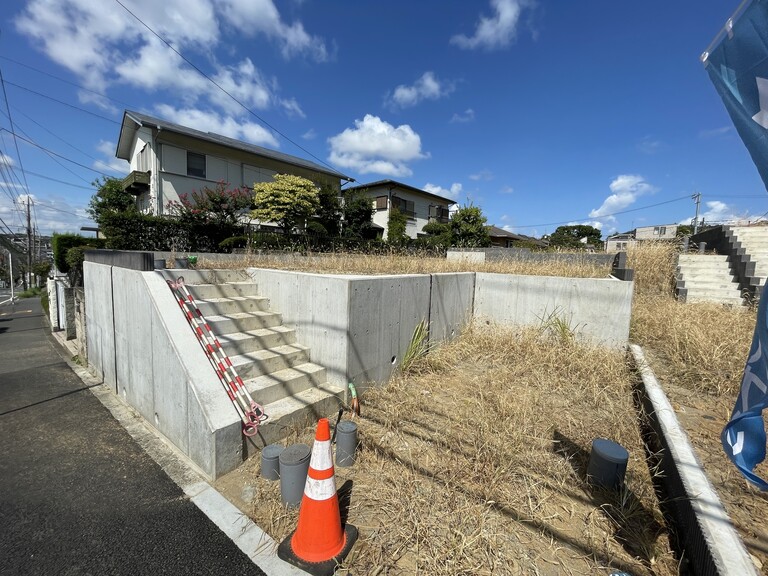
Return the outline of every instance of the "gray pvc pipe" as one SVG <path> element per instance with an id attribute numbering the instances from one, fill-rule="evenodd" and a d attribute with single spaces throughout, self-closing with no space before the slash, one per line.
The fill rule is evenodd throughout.
<path id="1" fill-rule="evenodd" d="M 345 420 L 338 423 L 336 427 L 336 465 L 342 467 L 348 467 L 353 465 L 355 461 L 355 455 L 358 443 L 357 438 L 357 424 L 349 420 Z"/>
<path id="2" fill-rule="evenodd" d="M 280 476 L 279 465 L 279 457 L 284 450 L 283 446 L 276 444 L 270 444 L 263 449 L 261 455 L 261 474 L 265 479 L 272 480 L 278 480 Z"/>
<path id="3" fill-rule="evenodd" d="M 302 500 L 310 462 L 311 448 L 304 444 L 298 444 L 287 447 L 283 450 L 279 457 L 279 467 L 281 496 L 281 500 L 284 505 L 293 506 L 299 506 Z"/>

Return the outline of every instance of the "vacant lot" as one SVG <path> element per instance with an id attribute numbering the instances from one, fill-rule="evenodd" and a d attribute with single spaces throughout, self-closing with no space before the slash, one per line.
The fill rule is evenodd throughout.
<path id="1" fill-rule="evenodd" d="M 522 331 L 476 325 L 455 341 L 431 352 L 386 386 L 365 395 L 359 426 L 362 449 L 353 469 L 336 468 L 337 482 L 348 499 L 348 520 L 360 528 L 362 535 L 349 560 L 355 574 L 590 574 L 621 570 L 634 574 L 675 574 L 685 570 L 685 560 L 671 554 L 669 535 L 657 501 L 639 432 L 631 390 L 638 382 L 624 354 L 588 347 L 575 342 L 566 326 L 555 324 Z M 708 473 L 758 564 L 768 562 L 768 499 L 748 486 L 725 457 L 718 437 L 735 399 L 754 325 L 754 310 L 679 304 L 673 298 L 674 246 L 648 245 L 629 254 L 637 275 L 631 338 L 645 348 L 648 360 L 668 393 Z M 452 264 L 439 259 L 335 255 L 290 261 L 262 258 L 240 264 L 339 273 L 410 273 L 476 270 L 505 273 L 594 277 L 606 276 L 608 269 L 575 263 L 556 269 L 515 262 L 480 267 Z M 221 489 L 279 541 L 295 527 L 297 512 L 280 507 L 279 486 L 259 478 L 256 458 L 220 482 Z M 592 439 L 608 437 L 628 448 L 630 455 L 626 489 L 616 495 L 590 488 L 584 477 Z M 313 430 L 297 430 L 289 441 L 311 443 Z"/>

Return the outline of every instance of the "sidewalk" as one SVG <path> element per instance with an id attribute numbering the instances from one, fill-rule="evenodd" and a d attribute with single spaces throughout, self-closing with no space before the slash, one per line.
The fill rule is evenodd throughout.
<path id="1" fill-rule="evenodd" d="M 162 467 L 177 466 L 179 475 L 196 489 L 183 491 L 144 450 L 100 401 L 97 396 L 119 403 L 103 385 L 92 379 L 83 382 L 59 353 L 60 346 L 49 332 L 38 299 L 27 299 L 0 306 L 0 533 L 0 575 L 139 575 L 265 575 L 243 551 L 200 510 L 208 506 L 215 516 L 221 496 L 203 482 L 195 483 L 195 473 L 175 464 L 172 453 Z M 253 526 L 244 524 L 241 530 L 248 534 Z"/>

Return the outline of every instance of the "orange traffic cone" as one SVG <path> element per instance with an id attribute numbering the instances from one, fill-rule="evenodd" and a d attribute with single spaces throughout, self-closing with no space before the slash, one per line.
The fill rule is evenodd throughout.
<path id="1" fill-rule="evenodd" d="M 325 417 L 318 421 L 315 441 L 313 446 L 305 489 L 296 530 L 278 546 L 278 557 L 315 576 L 332 576 L 338 564 L 347 556 L 358 536 L 358 532 L 355 527 L 348 524 L 342 528 L 339 508 L 339 503 L 335 483 L 329 424 Z"/>

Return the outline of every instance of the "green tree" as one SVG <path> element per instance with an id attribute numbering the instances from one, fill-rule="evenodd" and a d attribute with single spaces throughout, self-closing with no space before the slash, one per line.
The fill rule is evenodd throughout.
<path id="1" fill-rule="evenodd" d="M 556 247 L 574 249 L 583 249 L 588 245 L 597 248 L 602 247 L 602 242 L 601 238 L 602 234 L 600 230 L 589 225 L 571 225 L 558 227 L 553 234 L 549 237 L 550 247 Z M 581 241 L 586 237 L 586 242 Z"/>
<path id="2" fill-rule="evenodd" d="M 374 230 L 372 221 L 374 210 L 372 199 L 358 190 L 345 193 L 342 210 L 343 214 L 343 236 L 349 238 L 371 238 L 374 234 Z"/>
<path id="3" fill-rule="evenodd" d="M 200 190 L 195 190 L 190 194 L 183 193 L 179 195 L 179 201 L 170 201 L 167 206 L 169 213 L 177 217 L 183 222 L 209 224 L 229 228 L 237 228 L 241 226 L 240 218 L 253 206 L 253 195 L 248 187 L 230 189 L 228 183 L 220 181 L 212 188 L 207 186 Z"/>
<path id="4" fill-rule="evenodd" d="M 479 207 L 470 204 L 465 206 L 460 207 L 451 219 L 451 234 L 452 238 L 451 245 L 461 247 L 484 247 L 492 245 L 486 224 L 487 220 Z"/>
<path id="5" fill-rule="evenodd" d="M 691 236 L 693 233 L 693 226 L 689 225 L 678 225 L 676 234 L 676 238 L 681 238 L 685 236 Z"/>
<path id="6" fill-rule="evenodd" d="M 306 220 L 316 213 L 320 205 L 319 200 L 318 188 L 312 181 L 298 176 L 285 174 L 274 174 L 274 182 L 262 182 L 254 185 L 256 207 L 252 212 L 253 217 L 263 221 L 277 222 L 287 235 L 299 224 L 304 224 Z"/>
<path id="7" fill-rule="evenodd" d="M 451 246 L 452 240 L 451 226 L 449 223 L 433 222 L 429 222 L 422 228 L 422 232 L 426 235 L 423 238 L 424 243 L 430 247 L 441 248 L 446 248 Z"/>
<path id="8" fill-rule="evenodd" d="M 116 178 L 108 177 L 102 177 L 101 180 L 96 180 L 91 184 L 98 190 L 92 197 L 86 210 L 91 218 L 100 226 L 102 226 L 105 215 L 110 214 L 136 210 L 135 200 L 134 196 L 123 190 L 121 180 Z"/>
<path id="9" fill-rule="evenodd" d="M 342 211 L 338 191 L 332 187 L 327 185 L 321 187 L 318 194 L 319 206 L 316 213 L 307 226 L 308 232 L 310 230 L 319 235 L 331 236 L 335 237 L 340 235 Z"/>
<path id="10" fill-rule="evenodd" d="M 387 229 L 387 242 L 392 245 L 397 247 L 402 246 L 407 243 L 408 237 L 406 234 L 407 222 L 407 216 L 401 212 L 396 206 L 393 206 L 389 215 Z"/>

